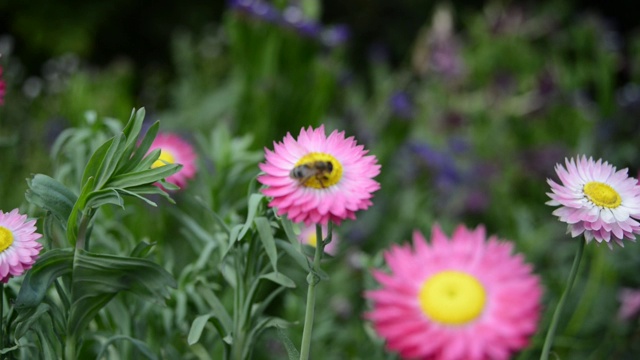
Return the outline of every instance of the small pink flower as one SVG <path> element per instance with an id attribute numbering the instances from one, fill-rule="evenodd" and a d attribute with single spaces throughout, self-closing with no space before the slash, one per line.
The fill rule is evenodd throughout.
<path id="1" fill-rule="evenodd" d="M 298 238 L 301 243 L 316 247 L 317 241 L 316 227 L 314 224 L 310 226 L 303 226 Z M 330 243 L 325 246 L 324 251 L 328 254 L 335 255 L 337 250 L 337 245 L 339 240 L 335 231 L 332 231 L 332 239 Z M 323 225 L 322 228 L 322 237 L 326 238 L 328 232 L 328 227 Z"/>
<path id="2" fill-rule="evenodd" d="M 632 319 L 640 313 L 640 289 L 622 288 L 618 294 L 619 299 L 621 304 L 617 315 L 618 319 L 623 321 Z"/>
<path id="3" fill-rule="evenodd" d="M 259 165 L 264 174 L 258 177 L 258 181 L 267 186 L 261 191 L 267 196 L 272 197 L 269 206 L 276 208 L 279 215 L 286 215 L 294 222 L 303 222 L 308 226 L 315 224 L 325 225 L 330 221 L 338 224 L 346 218 L 355 219 L 355 211 L 367 209 L 372 203 L 373 192 L 379 189 L 381 185 L 372 179 L 380 173 L 380 167 L 375 156 L 369 155 L 362 145 L 358 145 L 353 137 L 345 138 L 344 132 L 333 131 L 327 138 L 323 125 L 316 129 L 302 129 L 296 140 L 288 133 L 281 143 L 274 143 L 274 151 L 265 148 L 266 162 Z"/>
<path id="4" fill-rule="evenodd" d="M 546 193 L 552 200 L 545 204 L 553 206 L 561 206 L 552 213 L 568 224 L 568 229 L 573 237 L 583 234 L 587 242 L 595 239 L 599 244 L 604 240 L 611 249 L 611 240 L 622 246 L 625 239 L 635 241 L 635 234 L 640 233 L 640 223 L 635 219 L 640 219 L 640 187 L 636 179 L 628 176 L 627 169 L 617 171 L 615 167 L 601 160 L 595 161 L 582 156 L 575 159 L 565 160 L 566 169 L 558 163 L 555 169 L 563 185 L 561 185 L 549 179 L 547 181 L 551 187 L 552 193 Z"/>
<path id="5" fill-rule="evenodd" d="M 26 270 L 30 269 L 35 262 L 43 245 L 35 240 L 41 238 L 42 234 L 36 233 L 35 220 L 27 221 L 27 215 L 20 215 L 17 208 L 6 214 L 0 210 L 0 281 L 6 284 L 11 277 L 22 275 Z"/>
<path id="6" fill-rule="evenodd" d="M 187 181 L 195 176 L 196 170 L 196 155 L 191 145 L 187 142 L 177 135 L 170 133 L 159 133 L 150 147 L 149 152 L 156 149 L 161 149 L 161 153 L 159 159 L 152 164 L 152 168 L 156 168 L 168 164 L 180 164 L 183 166 L 180 171 L 166 178 L 166 181 L 182 188 L 186 187 Z"/>
<path id="7" fill-rule="evenodd" d="M 532 334 L 536 331 L 540 313 L 542 291 L 539 278 L 532 273 L 532 267 L 525 263 L 522 255 L 513 255 L 513 244 L 501 241 L 494 236 L 486 238 L 483 226 L 471 231 L 460 224 L 450 241 L 437 225 L 433 227 L 431 243 L 427 243 L 422 234 L 416 231 L 413 235 L 413 246 L 394 246 L 383 254 L 390 272 L 374 270 L 373 275 L 382 288 L 366 292 L 364 296 L 372 302 L 372 310 L 365 315 L 379 335 L 384 338 L 388 349 L 397 352 L 404 358 L 442 360 L 463 360 L 507 359 L 515 352 L 526 347 Z"/>

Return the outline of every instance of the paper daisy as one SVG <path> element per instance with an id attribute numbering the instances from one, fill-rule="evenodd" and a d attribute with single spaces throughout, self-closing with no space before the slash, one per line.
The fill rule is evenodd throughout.
<path id="1" fill-rule="evenodd" d="M 156 168 L 164 165 L 177 163 L 183 165 L 180 171 L 166 178 L 166 181 L 184 189 L 188 180 L 194 177 L 196 172 L 196 155 L 191 145 L 187 142 L 177 135 L 170 133 L 159 133 L 150 147 L 149 152 L 156 149 L 161 149 L 161 153 L 159 159 L 152 164 L 152 168 Z"/>
<path id="2" fill-rule="evenodd" d="M 27 221 L 27 216 L 19 213 L 17 208 L 6 214 L 0 210 L 0 281 L 7 283 L 10 278 L 16 276 L 23 274 L 26 270 L 30 269 L 35 262 L 43 245 L 35 240 L 41 238 L 41 234 L 36 233 L 35 220 Z"/>
<path id="3" fill-rule="evenodd" d="M 380 173 L 380 167 L 375 156 L 366 155 L 368 151 L 352 137 L 345 138 L 344 132 L 333 131 L 327 138 L 323 125 L 316 129 L 302 129 L 296 140 L 288 133 L 281 143 L 274 143 L 274 151 L 265 148 L 265 162 L 259 165 L 264 174 L 258 177 L 258 181 L 267 186 L 261 191 L 272 199 L 269 205 L 276 208 L 279 215 L 287 215 L 293 222 L 304 222 L 307 226 L 318 223 L 324 225 L 331 221 L 338 224 L 346 218 L 355 219 L 355 211 L 367 209 L 371 204 L 372 193 L 380 188 L 379 183 L 372 179 Z"/>
<path id="4" fill-rule="evenodd" d="M 316 225 L 312 225 L 310 226 L 303 226 L 298 238 L 301 243 L 316 247 L 317 242 Z M 337 248 L 338 239 L 334 230 L 332 233 L 332 238 L 331 242 L 324 247 L 325 252 L 331 255 L 335 255 Z M 323 238 L 327 237 L 328 231 L 328 227 L 323 225 L 321 230 Z"/>
<path id="5" fill-rule="evenodd" d="M 552 200 L 545 204 L 553 206 L 561 206 L 552 213 L 568 224 L 568 230 L 574 238 L 583 233 L 587 243 L 594 239 L 600 244 L 603 240 L 611 247 L 612 240 L 622 246 L 624 239 L 635 240 L 635 234 L 640 231 L 640 223 L 635 219 L 640 219 L 640 187 L 635 179 L 627 176 L 627 169 L 616 171 L 616 168 L 606 162 L 598 161 L 583 156 L 576 159 L 565 159 L 566 169 L 561 164 L 557 164 L 555 168 L 562 184 L 546 179 L 553 193 L 546 193 Z"/>
<path id="6" fill-rule="evenodd" d="M 536 330 L 540 312 L 541 288 L 539 278 L 532 273 L 532 267 L 524 262 L 522 255 L 513 255 L 513 244 L 501 241 L 493 236 L 486 240 L 484 227 L 479 227 L 473 231 L 461 226 L 456 229 L 450 241 L 437 225 L 433 227 L 431 245 L 417 230 L 413 235 L 413 248 L 409 245 L 393 247 L 384 254 L 390 273 L 374 269 L 373 276 L 383 286 L 379 289 L 366 292 L 364 296 L 372 301 L 372 310 L 365 315 L 372 323 L 378 334 L 386 340 L 387 348 L 398 353 L 404 358 L 453 360 L 508 359 L 511 354 L 525 347 L 530 337 Z"/>

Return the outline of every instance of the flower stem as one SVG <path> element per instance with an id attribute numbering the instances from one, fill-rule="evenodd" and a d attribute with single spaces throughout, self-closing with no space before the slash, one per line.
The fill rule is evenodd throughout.
<path id="1" fill-rule="evenodd" d="M 580 244 L 577 250 L 569 275 L 566 286 L 554 312 L 544 343 L 542 353 L 540 359 L 543 360 L 547 360 L 548 358 L 552 343 L 561 313 L 569 293 L 574 283 L 582 256 L 586 242 L 586 241 L 579 241 Z"/>
<path id="2" fill-rule="evenodd" d="M 308 287 L 307 299 L 304 325 L 302 341 L 300 353 L 300 360 L 307 360 L 309 357 L 311 340 L 311 336 L 315 310 L 315 287 L 320 280 L 317 271 L 320 270 L 320 263 L 324 250 L 325 242 L 322 237 L 322 230 L 321 225 L 317 224 L 316 227 L 316 247 L 314 257 L 313 265 L 307 277 Z"/>

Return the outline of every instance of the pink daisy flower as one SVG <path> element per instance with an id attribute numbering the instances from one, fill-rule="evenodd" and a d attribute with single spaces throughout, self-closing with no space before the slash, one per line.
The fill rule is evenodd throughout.
<path id="1" fill-rule="evenodd" d="M 312 225 L 310 226 L 303 226 L 298 238 L 301 243 L 316 247 L 317 242 L 316 225 Z M 331 255 L 335 255 L 337 250 L 338 238 L 334 230 L 332 233 L 332 239 L 330 243 L 323 248 L 325 252 Z M 328 226 L 321 226 L 322 236 L 324 238 L 328 235 Z"/>
<path id="2" fill-rule="evenodd" d="M 623 321 L 632 319 L 640 313 L 640 289 L 622 288 L 618 294 L 618 298 L 621 304 L 617 315 L 618 319 Z"/>
<path id="3" fill-rule="evenodd" d="M 266 162 L 259 165 L 264 174 L 258 177 L 258 181 L 267 186 L 262 191 L 266 196 L 273 197 L 269 205 L 276 208 L 279 215 L 286 215 L 294 222 L 303 222 L 308 226 L 315 224 L 325 225 L 330 221 L 338 224 L 346 218 L 355 219 L 355 211 L 367 209 L 371 204 L 372 193 L 380 188 L 379 183 L 372 179 L 379 174 L 380 170 L 376 157 L 371 155 L 366 156 L 368 151 L 352 137 L 345 138 L 344 132 L 333 131 L 327 138 L 323 125 L 316 129 L 302 129 L 296 140 L 288 132 L 282 143 L 274 143 L 274 151 L 265 148 Z"/>
<path id="4" fill-rule="evenodd" d="M 501 242 L 493 235 L 487 240 L 483 226 L 471 231 L 460 224 L 455 231 L 450 241 L 437 225 L 433 227 L 431 244 L 427 243 L 422 234 L 416 231 L 413 235 L 413 246 L 394 246 L 384 254 L 390 273 L 374 269 L 373 276 L 383 286 L 379 289 L 365 292 L 365 297 L 372 301 L 372 310 L 365 315 L 379 335 L 384 338 L 388 349 L 398 352 L 403 358 L 454 360 L 508 359 L 511 354 L 527 346 L 530 337 L 536 330 L 540 312 L 540 303 L 542 292 L 538 276 L 532 274 L 532 267 L 525 263 L 522 255 L 512 255 L 513 245 L 507 242 Z"/>
<path id="5" fill-rule="evenodd" d="M 27 216 L 19 213 L 17 208 L 6 214 L 0 210 L 0 281 L 7 283 L 10 278 L 14 276 L 19 276 L 32 267 L 36 260 L 43 245 L 35 240 L 41 238 L 41 234 L 36 233 L 35 220 L 27 221 Z"/>
<path id="6" fill-rule="evenodd" d="M 184 189 L 188 180 L 194 177 L 196 172 L 196 155 L 192 146 L 187 142 L 177 135 L 170 133 L 159 133 L 150 147 L 149 152 L 157 149 L 161 149 L 161 153 L 159 159 L 152 164 L 152 168 L 156 168 L 164 165 L 177 163 L 183 165 L 180 171 L 166 178 L 166 181 Z"/>
<path id="7" fill-rule="evenodd" d="M 574 237 L 584 234 L 587 243 L 594 239 L 600 244 L 604 240 L 611 249 L 611 240 L 624 247 L 623 239 L 635 240 L 635 234 L 640 232 L 640 223 L 635 219 L 640 219 L 640 186 L 635 179 L 627 176 L 627 169 L 616 171 L 615 167 L 601 160 L 595 162 L 591 157 L 587 159 L 584 155 L 575 159 L 565 159 L 566 169 L 558 163 L 555 169 L 561 181 L 561 185 L 549 179 L 546 180 L 551 187 L 552 193 L 546 193 L 552 200 L 545 204 L 553 206 L 561 206 L 552 213 L 568 224 L 568 231 Z"/>

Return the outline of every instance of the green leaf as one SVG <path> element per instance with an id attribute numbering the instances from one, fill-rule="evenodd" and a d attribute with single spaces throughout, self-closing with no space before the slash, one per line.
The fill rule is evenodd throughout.
<path id="1" fill-rule="evenodd" d="M 212 313 L 209 314 L 201 315 L 196 318 L 192 323 L 188 336 L 187 340 L 189 345 L 192 345 L 198 342 L 206 325 L 210 318 L 215 318 L 215 315 Z M 221 334 L 221 337 L 225 335 Z"/>
<path id="2" fill-rule="evenodd" d="M 50 311 L 50 305 L 42 303 L 35 307 L 26 309 L 19 311 L 19 314 L 16 320 L 17 325 L 14 336 L 18 339 L 26 335 L 29 330 L 33 328 L 42 316 L 46 314 Z"/>
<path id="3" fill-rule="evenodd" d="M 125 152 L 125 155 L 130 154 L 134 154 L 125 162 L 123 162 L 122 167 L 117 171 L 120 173 L 125 173 L 130 172 L 137 169 L 142 170 L 139 166 L 141 162 L 149 150 L 152 144 L 156 137 L 159 130 L 159 122 L 156 121 L 148 130 L 140 144 L 137 148 L 133 149 L 129 152 Z M 131 145 L 135 145 L 135 141 L 134 143 Z M 143 169 L 150 168 L 147 167 Z"/>
<path id="4" fill-rule="evenodd" d="M 122 198 L 116 190 L 117 189 L 111 188 L 104 189 L 92 192 L 90 194 L 87 198 L 85 206 L 91 208 L 97 208 L 103 205 L 108 204 L 113 204 L 118 206 L 124 209 L 124 203 Z"/>
<path id="5" fill-rule="evenodd" d="M 157 168 L 144 170 L 133 173 L 122 174 L 112 177 L 106 185 L 110 187 L 121 188 L 127 188 L 144 185 L 152 184 L 161 180 L 179 171 L 183 166 L 179 164 L 168 164 Z"/>
<path id="6" fill-rule="evenodd" d="M 125 149 L 125 145 L 122 140 L 126 140 L 124 134 L 121 134 L 115 137 L 104 158 L 96 174 L 97 183 L 96 185 L 96 189 L 102 189 L 105 183 L 110 179 L 113 174 L 120 159 Z"/>
<path id="7" fill-rule="evenodd" d="M 284 217 L 283 216 L 280 220 L 280 221 L 285 232 L 290 243 L 298 247 L 300 243 L 293 229 L 293 224 L 288 218 Z"/>
<path id="8" fill-rule="evenodd" d="M 100 146 L 96 151 L 92 154 L 90 159 L 85 167 L 82 178 L 81 184 L 83 185 L 87 182 L 90 177 L 95 177 L 103 163 L 107 154 L 113 143 L 115 138 L 111 138 Z"/>
<path id="9" fill-rule="evenodd" d="M 260 238 L 274 270 L 277 272 L 277 251 L 274 238 L 273 239 L 272 229 L 270 224 L 268 220 L 264 217 L 256 217 L 254 221 Z"/>
<path id="10" fill-rule="evenodd" d="M 300 252 L 299 247 L 293 245 L 286 241 L 279 239 L 275 240 L 277 246 L 285 251 L 288 255 L 292 257 L 300 267 L 304 270 L 308 270 L 310 267 L 310 262 L 308 258 Z"/>
<path id="11" fill-rule="evenodd" d="M 65 227 L 74 205 L 77 200 L 77 196 L 72 191 L 56 180 L 46 175 L 40 174 L 36 174 L 33 178 L 27 180 L 29 188 L 25 195 L 26 199 L 31 203 L 44 209 L 51 212 Z"/>
<path id="12" fill-rule="evenodd" d="M 78 217 L 84 209 L 87 199 L 91 193 L 91 188 L 92 190 L 95 182 L 95 177 L 89 177 L 83 187 L 79 196 L 72 209 L 66 226 L 67 232 L 67 239 L 71 245 L 75 245 L 77 239 L 78 225 Z"/>
<path id="13" fill-rule="evenodd" d="M 71 273 L 74 259 L 74 254 L 72 249 L 69 248 L 65 249 L 53 249 L 46 252 L 40 256 L 28 272 L 24 278 L 14 305 L 16 309 L 32 308 L 38 306 L 42 301 L 47 291 L 55 279 L 66 274 Z"/>
<path id="14" fill-rule="evenodd" d="M 147 259 L 90 253 L 82 250 L 77 250 L 74 264 L 72 290 L 72 305 L 68 322 L 68 330 L 70 334 L 76 335 L 80 334 L 97 313 L 104 306 L 120 291 L 129 291 L 149 300 L 158 300 L 169 297 L 168 287 L 176 287 L 176 283 L 173 277 L 164 269 L 157 264 Z"/>
<path id="15" fill-rule="evenodd" d="M 267 279 L 275 283 L 288 288 L 295 288 L 296 286 L 294 281 L 281 273 L 273 272 L 272 272 L 260 276 L 261 279 Z"/>
<path id="16" fill-rule="evenodd" d="M 101 349 L 96 358 L 97 359 L 101 359 L 111 344 L 117 341 L 123 340 L 131 342 L 137 349 L 143 355 L 148 359 L 154 360 L 158 358 L 144 342 L 140 340 L 124 335 L 116 335 L 111 337 L 105 341 L 102 345 Z"/>
<path id="17" fill-rule="evenodd" d="M 242 239 L 250 227 L 256 214 L 258 206 L 264 197 L 265 196 L 261 194 L 255 193 L 250 195 L 248 203 L 248 213 L 247 218 L 243 227 L 238 236 L 238 239 Z"/>
<path id="18" fill-rule="evenodd" d="M 199 286 L 198 291 L 202 297 L 212 309 L 212 313 L 220 320 L 226 335 L 227 334 L 230 334 L 233 327 L 233 323 L 230 316 L 223 305 L 213 291 L 208 288 L 203 286 Z"/>
<path id="19" fill-rule="evenodd" d="M 301 357 L 297 349 L 281 327 L 277 326 L 276 327 L 278 336 L 282 342 L 287 352 L 289 360 L 297 360 Z"/>

